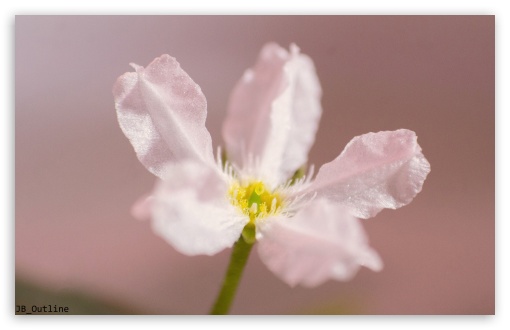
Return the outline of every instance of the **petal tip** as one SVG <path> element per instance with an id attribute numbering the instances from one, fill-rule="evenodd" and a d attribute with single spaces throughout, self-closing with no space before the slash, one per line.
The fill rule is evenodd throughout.
<path id="1" fill-rule="evenodd" d="M 278 44 L 275 42 L 269 42 L 264 45 L 260 53 L 260 58 L 265 60 L 270 59 L 276 57 L 282 60 L 286 60 L 288 58 L 289 54 L 286 49 L 282 47 Z"/>
<path id="2" fill-rule="evenodd" d="M 291 43 L 290 46 L 290 51 L 293 56 L 295 56 L 299 55 L 300 51 L 300 49 L 295 43 Z"/>
<path id="3" fill-rule="evenodd" d="M 141 71 L 142 69 L 143 71 L 143 66 L 137 65 L 139 64 L 133 63 L 132 62 L 128 64 L 137 72 L 137 73 Z"/>

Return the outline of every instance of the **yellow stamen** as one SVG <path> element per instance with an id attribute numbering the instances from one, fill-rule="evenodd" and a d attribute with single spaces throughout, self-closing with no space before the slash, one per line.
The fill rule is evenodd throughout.
<path id="1" fill-rule="evenodd" d="M 257 219 L 266 217 L 269 215 L 273 214 L 281 209 L 283 199 L 278 192 L 268 190 L 262 181 L 251 181 L 244 183 L 236 181 L 229 187 L 228 196 L 231 203 L 236 206 L 246 215 L 250 217 L 250 221 L 253 222 Z"/>

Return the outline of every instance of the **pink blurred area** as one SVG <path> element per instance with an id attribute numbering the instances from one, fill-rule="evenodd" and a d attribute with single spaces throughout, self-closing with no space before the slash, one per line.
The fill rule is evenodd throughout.
<path id="1" fill-rule="evenodd" d="M 411 204 L 396 211 L 387 210 L 364 222 L 372 247 L 380 253 L 386 267 L 379 274 L 364 269 L 350 282 L 329 282 L 315 289 L 290 288 L 268 271 L 254 252 L 251 256 L 231 313 L 240 314 L 352 313 L 357 314 L 495 314 L 495 173 L 494 130 L 495 16 L 17 16 L 15 23 L 15 253 L 16 275 L 55 290 L 70 289 L 86 292 L 103 299 L 118 301 L 145 314 L 207 314 L 220 286 L 229 257 L 229 250 L 212 257 L 185 257 L 151 232 L 150 223 L 137 221 L 128 212 L 138 197 L 150 191 L 156 179 L 138 161 L 117 123 L 111 88 L 117 77 L 130 69 L 129 62 L 145 65 L 165 52 L 176 58 L 187 73 L 200 85 L 208 101 L 207 125 L 215 147 L 222 144 L 221 127 L 230 91 L 245 69 L 253 65 L 261 47 L 271 40 L 288 47 L 293 42 L 314 60 L 323 89 L 323 115 L 310 160 L 316 167 L 335 158 L 352 137 L 369 132 L 405 128 L 414 130 L 432 169 L 423 189 Z"/>

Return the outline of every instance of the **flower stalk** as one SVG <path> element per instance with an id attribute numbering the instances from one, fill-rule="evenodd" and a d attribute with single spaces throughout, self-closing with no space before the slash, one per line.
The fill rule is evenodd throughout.
<path id="1" fill-rule="evenodd" d="M 234 245 L 230 261 L 222 287 L 210 313 L 212 315 L 223 315 L 228 314 L 236 293 L 244 269 L 255 240 L 255 226 L 252 221 L 244 227 L 242 234 Z"/>

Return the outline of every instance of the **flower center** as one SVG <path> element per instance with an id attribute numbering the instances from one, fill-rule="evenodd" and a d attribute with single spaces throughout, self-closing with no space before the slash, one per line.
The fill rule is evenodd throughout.
<path id="1" fill-rule="evenodd" d="M 268 215 L 277 213 L 281 209 L 282 203 L 282 198 L 279 193 L 267 189 L 263 182 L 259 181 L 251 181 L 247 183 L 240 183 L 236 180 L 230 187 L 228 193 L 230 202 L 235 206 L 237 206 L 242 212 L 250 217 L 250 221 L 253 223 L 255 219 L 260 218 L 267 217 Z"/>

